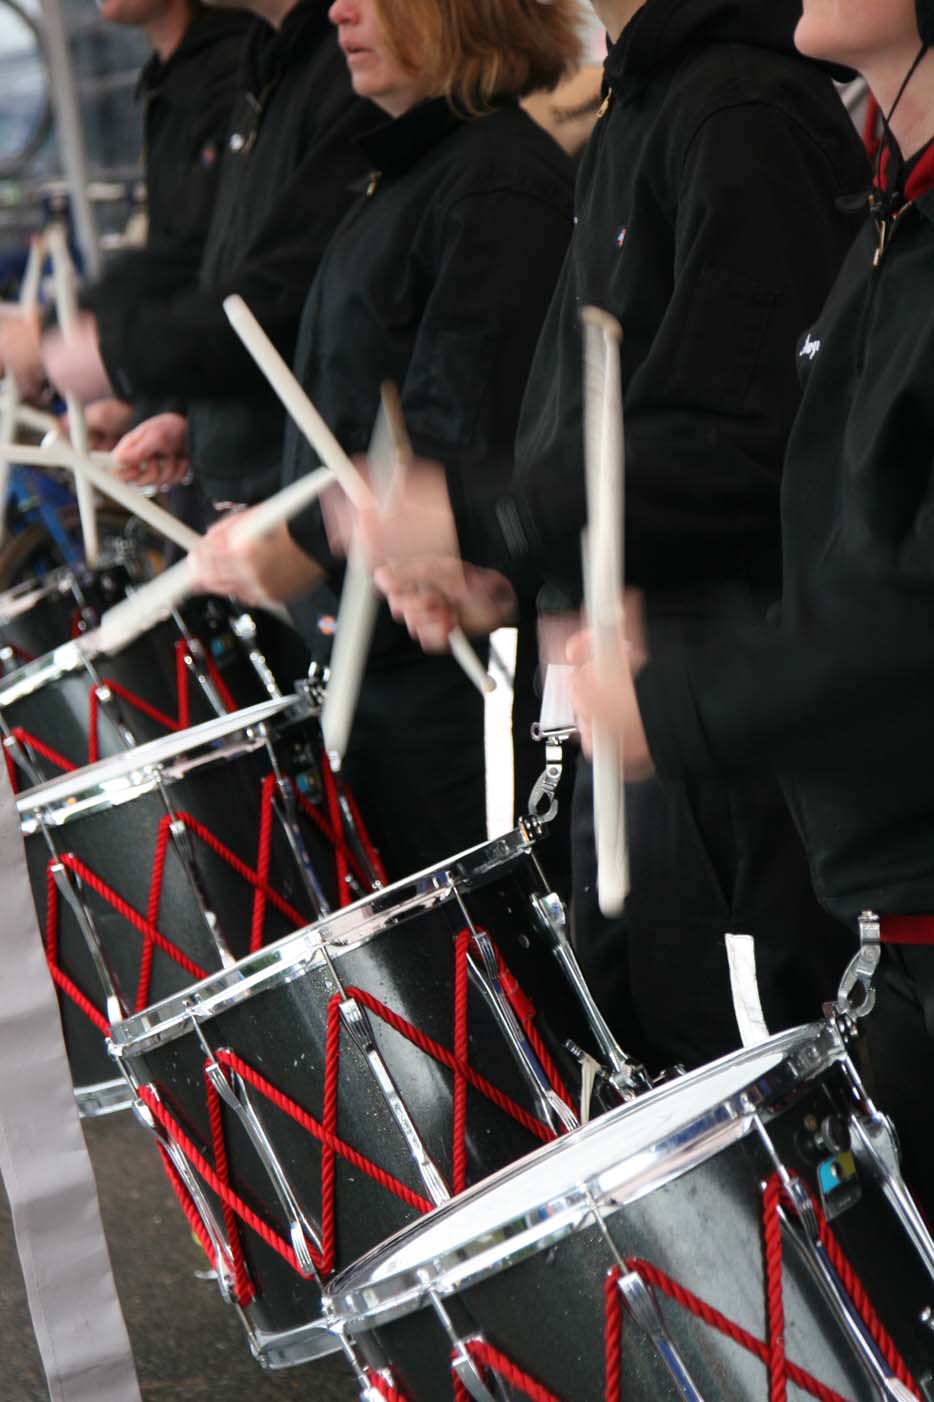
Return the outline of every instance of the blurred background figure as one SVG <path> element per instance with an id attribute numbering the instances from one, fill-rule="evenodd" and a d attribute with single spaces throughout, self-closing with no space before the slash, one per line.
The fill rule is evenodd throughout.
<path id="1" fill-rule="evenodd" d="M 142 116 L 142 147 L 147 206 L 146 250 L 157 258 L 167 286 L 182 285 L 194 275 L 201 258 L 217 188 L 222 153 L 237 89 L 240 56 L 248 23 L 247 17 L 230 11 L 209 9 L 197 0 L 101 0 L 100 17 L 110 24 L 140 29 L 153 51 L 139 76 L 135 97 Z M 35 394 L 45 380 L 37 322 L 0 326 L 0 352 L 9 363 L 26 395 Z M 110 450 L 138 417 L 145 417 L 152 406 L 142 400 L 135 405 L 111 397 L 88 407 L 91 447 Z M 140 277 L 145 276 L 146 262 L 128 252 L 113 262 L 101 282 L 86 291 L 87 306 L 110 299 L 130 303 L 140 295 Z"/>

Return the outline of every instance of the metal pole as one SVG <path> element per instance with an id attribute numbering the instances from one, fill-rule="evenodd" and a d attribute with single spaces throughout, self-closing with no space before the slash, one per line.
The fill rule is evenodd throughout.
<path id="1" fill-rule="evenodd" d="M 56 118 L 56 129 L 64 172 L 69 189 L 75 232 L 83 254 L 86 275 L 96 276 L 100 268 L 98 237 L 93 210 L 88 191 L 88 169 L 78 97 L 69 52 L 61 0 L 40 0 L 51 85 L 51 95 Z"/>

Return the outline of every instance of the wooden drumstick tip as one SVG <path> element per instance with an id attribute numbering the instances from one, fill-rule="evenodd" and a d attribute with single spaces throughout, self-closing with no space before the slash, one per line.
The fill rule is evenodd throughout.
<path id="1" fill-rule="evenodd" d="M 586 327 L 598 330 L 609 339 L 621 344 L 623 337 L 622 327 L 618 320 L 603 309 L 590 305 L 582 307 L 580 315 L 582 324 Z"/>

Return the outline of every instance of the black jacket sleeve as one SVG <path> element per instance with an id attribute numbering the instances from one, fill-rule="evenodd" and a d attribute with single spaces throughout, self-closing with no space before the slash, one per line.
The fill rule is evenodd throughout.
<path id="1" fill-rule="evenodd" d="M 308 287 L 326 244 L 351 199 L 349 187 L 361 172 L 361 158 L 352 143 L 360 125 L 359 109 L 351 104 L 319 140 L 271 205 L 261 230 L 237 267 L 214 286 L 191 286 L 167 298 L 150 297 L 129 305 L 122 301 L 97 310 L 102 357 L 116 392 L 126 397 L 185 394 L 190 397 L 233 398 L 255 387 L 257 370 L 228 323 L 221 304 L 226 296 L 239 292 L 285 357 L 291 359 L 304 290 Z M 227 216 L 218 205 L 214 218 Z"/>

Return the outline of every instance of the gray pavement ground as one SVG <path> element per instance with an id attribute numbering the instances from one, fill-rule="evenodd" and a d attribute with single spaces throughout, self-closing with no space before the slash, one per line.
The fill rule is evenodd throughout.
<path id="1" fill-rule="evenodd" d="M 308 1402 L 357 1402 L 359 1394 L 346 1363 L 334 1356 L 302 1368 L 266 1373 L 252 1359 L 236 1314 L 222 1302 L 214 1282 L 196 1278 L 207 1263 L 192 1239 L 150 1143 L 130 1115 L 121 1114 L 85 1123 L 86 1139 L 93 1159 L 116 1279 L 133 1346 L 143 1397 L 148 1402 L 279 1402 L 296 1397 Z M 0 1192 L 0 1402 L 47 1402 L 48 1396 L 33 1335 L 5 1197 Z"/>

